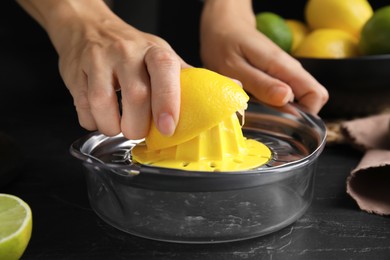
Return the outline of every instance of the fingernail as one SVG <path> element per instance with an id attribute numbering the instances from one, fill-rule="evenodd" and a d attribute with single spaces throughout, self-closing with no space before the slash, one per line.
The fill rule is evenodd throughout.
<path id="1" fill-rule="evenodd" d="M 289 102 L 290 100 L 294 98 L 289 89 L 285 87 L 281 87 L 277 86 L 279 87 L 274 87 L 272 91 L 272 97 L 275 101 L 278 100 L 283 104 L 285 104 Z"/>
<path id="2" fill-rule="evenodd" d="M 159 116 L 157 124 L 159 130 L 161 134 L 168 136 L 172 136 L 174 133 L 176 126 L 172 116 L 170 114 L 166 113 L 163 113 L 159 115 Z"/>
<path id="3" fill-rule="evenodd" d="M 294 94 L 292 92 L 289 99 L 289 102 L 293 102 L 295 98 Z"/>

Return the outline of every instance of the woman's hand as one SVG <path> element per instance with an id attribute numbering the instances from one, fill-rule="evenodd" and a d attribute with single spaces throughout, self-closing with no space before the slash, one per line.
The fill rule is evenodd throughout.
<path id="1" fill-rule="evenodd" d="M 264 35 L 257 30 L 255 18 L 250 0 L 206 0 L 201 19 L 201 55 L 204 65 L 208 68 L 230 77 L 237 79 L 242 82 L 244 88 L 259 100 L 274 106 L 281 106 L 294 99 L 312 113 L 318 113 L 328 99 L 328 91 L 304 69 L 299 62 L 281 49 Z"/>
<path id="2" fill-rule="evenodd" d="M 111 136 L 122 132 L 127 138 L 136 139 L 145 137 L 148 133 L 152 116 L 157 127 L 163 135 L 172 135 L 178 122 L 180 107 L 180 68 L 189 67 L 172 49 L 167 42 L 156 36 L 142 32 L 122 21 L 102 1 L 90 0 L 67 0 L 55 1 L 37 0 L 29 2 L 36 5 L 34 10 L 41 10 L 36 17 L 48 33 L 59 55 L 59 66 L 61 75 L 74 100 L 80 124 L 89 131 L 98 129 L 101 133 Z M 117 95 L 117 90 L 121 91 L 121 99 L 122 113 L 120 113 Z"/>

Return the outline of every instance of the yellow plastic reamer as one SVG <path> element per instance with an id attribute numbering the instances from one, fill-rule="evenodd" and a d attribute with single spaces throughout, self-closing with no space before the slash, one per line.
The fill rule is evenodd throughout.
<path id="1" fill-rule="evenodd" d="M 252 169 L 259 167 L 267 163 L 272 157 L 272 152 L 267 146 L 253 139 L 244 138 L 241 128 L 240 122 L 235 112 L 234 114 L 217 125 L 201 133 L 190 140 L 174 146 L 159 150 L 149 150 L 145 143 L 140 144 L 134 147 L 132 151 L 132 157 L 133 161 L 146 165 L 186 170 L 191 171 L 240 171 Z"/>

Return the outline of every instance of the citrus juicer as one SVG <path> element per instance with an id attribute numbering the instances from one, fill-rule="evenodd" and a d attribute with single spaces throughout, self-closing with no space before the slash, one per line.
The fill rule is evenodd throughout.
<path id="1" fill-rule="evenodd" d="M 241 240 L 262 236 L 279 230 L 293 223 L 305 213 L 312 201 L 317 161 L 325 145 L 326 130 L 325 125 L 320 118 L 305 112 L 295 104 L 289 104 L 282 108 L 275 108 L 256 102 L 250 101 L 245 116 L 245 123 L 242 128 L 243 136 L 247 139 L 252 139 L 264 144 L 272 154 L 265 164 L 247 170 L 225 171 L 206 171 L 177 169 L 136 163 L 132 160 L 132 149 L 144 140 L 128 140 L 122 135 L 108 137 L 97 132 L 91 133 L 75 141 L 70 148 L 70 153 L 82 162 L 85 173 L 89 199 L 92 209 L 109 225 L 130 234 L 155 240 L 184 243 L 217 243 Z"/>
<path id="2" fill-rule="evenodd" d="M 260 142 L 253 139 L 246 139 L 243 135 L 240 123 L 236 113 L 225 119 L 217 125 L 200 133 L 196 136 L 188 141 L 164 149 L 154 150 L 150 150 L 144 142 L 137 145 L 132 149 L 132 159 L 136 162 L 146 165 L 196 171 L 240 171 L 259 167 L 267 163 L 272 157 L 271 151 L 267 146 Z"/>
<path id="3" fill-rule="evenodd" d="M 244 111 L 247 107 L 249 97 L 240 85 L 232 79 L 212 71 L 202 68 L 187 68 L 181 70 L 180 77 L 180 116 L 174 133 L 170 136 L 162 135 L 152 119 L 150 128 L 145 138 L 145 142 L 135 146 L 132 151 L 132 160 L 140 164 L 185 170 L 200 171 L 239 171 L 251 169 L 265 164 L 271 158 L 271 151 L 263 144 L 258 141 L 244 138 L 238 118 L 237 113 L 241 114 L 244 122 Z"/>

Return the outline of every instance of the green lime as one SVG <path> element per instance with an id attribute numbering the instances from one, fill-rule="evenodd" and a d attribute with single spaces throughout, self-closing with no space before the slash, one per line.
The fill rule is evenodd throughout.
<path id="1" fill-rule="evenodd" d="M 263 12 L 256 14 L 256 21 L 257 29 L 269 38 L 276 44 L 285 51 L 289 53 L 291 51 L 293 39 L 292 32 L 284 18 L 277 14 L 270 12 Z"/>
<path id="2" fill-rule="evenodd" d="M 359 43 L 359 47 L 362 54 L 368 55 L 383 54 L 390 54 L 390 5 L 377 9 L 371 17 L 365 24 L 362 29 Z"/>
<path id="3" fill-rule="evenodd" d="M 5 259 L 9 260 L 18 259 L 22 256 L 30 240 L 32 229 L 32 215 L 31 210 L 27 203 L 15 196 L 7 194 L 0 194 L 0 259 Z"/>

